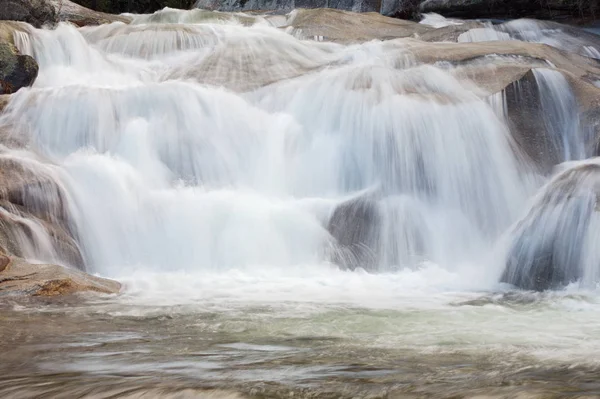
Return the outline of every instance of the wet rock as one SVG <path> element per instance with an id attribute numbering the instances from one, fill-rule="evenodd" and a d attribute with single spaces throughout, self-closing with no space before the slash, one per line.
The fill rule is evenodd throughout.
<path id="1" fill-rule="evenodd" d="M 39 68 L 37 62 L 30 55 L 20 55 L 17 50 L 12 44 L 4 42 L 0 42 L 0 94 L 11 94 L 24 87 L 31 86 L 37 77 Z"/>
<path id="2" fill-rule="evenodd" d="M 336 207 L 329 221 L 327 228 L 332 237 L 337 241 L 331 257 L 332 262 L 346 269 L 353 270 L 359 267 L 373 272 L 377 266 L 377 258 L 376 254 L 379 238 L 379 228 L 381 221 L 376 198 L 369 196 L 364 196 L 344 202 Z"/>
<path id="3" fill-rule="evenodd" d="M 69 222 L 65 195 L 50 167 L 36 161 L 19 160 L 0 154 L 0 251 L 12 255 L 23 257 L 28 256 L 27 249 L 36 247 L 40 250 L 46 250 L 47 256 L 51 256 L 57 262 L 84 270 L 84 261 L 76 238 L 76 233 Z M 39 242 L 41 236 L 44 238 Z"/>
<path id="4" fill-rule="evenodd" d="M 77 270 L 55 265 L 31 264 L 21 259 L 0 254 L 0 295 L 58 296 L 63 295 L 69 295 L 81 292 L 94 292 L 106 294 L 117 294 L 122 286 L 116 281 L 93 276 Z"/>
<path id="5" fill-rule="evenodd" d="M 600 215 L 597 204 L 600 193 L 600 165 L 597 158 L 589 161 L 580 162 L 560 173 L 547 185 L 543 188 L 526 216 L 518 222 L 510 233 L 506 258 L 506 268 L 500 280 L 523 289 L 539 291 L 557 289 L 578 281 L 585 286 L 594 285 L 600 277 L 594 274 L 599 261 L 596 238 L 600 232 Z"/>
<path id="6" fill-rule="evenodd" d="M 574 77 L 565 71 L 558 71 L 564 78 L 564 89 L 559 93 L 546 93 L 548 82 L 538 80 L 531 70 L 504 88 L 503 95 L 506 115 L 512 134 L 518 145 L 533 162 L 543 174 L 550 172 L 553 166 L 568 159 L 581 159 L 597 155 L 598 142 L 600 141 L 600 121 L 599 117 L 600 89 L 582 79 Z"/>
<path id="7" fill-rule="evenodd" d="M 584 131 L 584 136 L 586 139 L 586 143 L 587 147 L 591 149 L 593 156 L 600 156 L 600 106 L 596 106 L 582 113 L 580 117 L 581 123 L 583 127 Z"/>
<path id="8" fill-rule="evenodd" d="M 103 13 L 91 10 L 77 4 L 68 0 L 4 0 L 0 11 L 0 20 L 11 21 L 21 21 L 26 22 L 38 28 L 47 25 L 51 26 L 62 21 L 68 21 L 80 26 L 87 25 L 96 25 L 118 21 L 125 22 L 129 22 L 129 18 L 122 16 Z"/>
<path id="9" fill-rule="evenodd" d="M 521 78 L 506 87 L 505 92 L 507 118 L 513 135 L 519 146 L 544 173 L 550 171 L 553 166 L 561 162 L 561 148 L 556 147 L 555 142 L 548 132 L 544 122 L 545 117 L 540 90 L 532 71 L 529 71 Z"/>

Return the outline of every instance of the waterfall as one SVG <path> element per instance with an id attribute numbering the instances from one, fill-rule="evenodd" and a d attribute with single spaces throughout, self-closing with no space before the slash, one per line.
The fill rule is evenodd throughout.
<path id="1" fill-rule="evenodd" d="M 565 161 L 580 160 L 585 158 L 584 139 L 580 128 L 578 110 L 579 105 L 571 88 L 567 80 L 560 72 L 541 68 L 533 69 L 533 73 L 537 83 L 541 102 L 541 109 L 547 133 L 551 141 L 556 152 L 560 154 L 560 160 Z"/>
<path id="2" fill-rule="evenodd" d="M 78 29 L 61 23 L 55 30 L 32 30 L 16 40 L 21 51 L 37 58 L 41 72 L 33 88 L 15 93 L 1 122 L 23 133 L 29 150 L 59 167 L 61 187 L 67 192 L 70 228 L 75 232 L 87 270 L 115 277 L 133 270 L 168 271 L 291 270 L 313 266 L 386 272 L 413 270 L 432 263 L 448 271 L 465 274 L 482 273 L 498 277 L 501 266 L 485 266 L 499 238 L 517 219 L 537 186 L 531 167 L 519 159 L 509 126 L 496 105 L 473 91 L 471 83 L 452 75 L 452 67 L 422 64 L 412 58 L 410 48 L 401 40 L 346 45 L 300 40 L 258 17 L 250 19 L 195 10 L 185 14 L 168 10 L 153 16 L 137 16 L 131 26 L 120 23 Z M 537 68 L 534 72 L 540 92 L 548 130 L 565 160 L 582 159 L 575 98 L 561 73 Z"/>

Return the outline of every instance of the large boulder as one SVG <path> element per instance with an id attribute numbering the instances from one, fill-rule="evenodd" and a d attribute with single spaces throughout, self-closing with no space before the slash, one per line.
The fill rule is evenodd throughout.
<path id="1" fill-rule="evenodd" d="M 500 281 L 514 285 L 522 289 L 540 291 L 560 288 L 572 283 L 578 282 L 583 285 L 594 285 L 600 276 L 600 253 L 597 246 L 597 239 L 600 235 L 600 215 L 597 203 L 600 196 L 600 164 L 597 158 L 592 160 L 577 163 L 558 174 L 541 190 L 525 217 L 516 224 L 508 236 L 506 258 L 506 267 Z"/>
<path id="2" fill-rule="evenodd" d="M 19 54 L 17 50 L 12 44 L 5 42 L 0 42 L 0 94 L 11 94 L 24 87 L 31 86 L 37 77 L 39 67 L 36 61 L 31 56 Z"/>
<path id="3" fill-rule="evenodd" d="M 0 20 L 19 21 L 26 22 L 36 27 L 40 27 L 46 24 L 54 24 L 58 22 L 58 13 L 54 3 L 47 0 L 3 0 L 0 9 Z"/>
<path id="4" fill-rule="evenodd" d="M 81 292 L 93 292 L 107 294 L 117 294 L 122 286 L 116 281 L 93 276 L 77 270 L 56 265 L 40 264 L 32 264 L 21 259 L 0 254 L 0 296 L 6 295 L 54 296 L 75 294 Z"/>
<path id="5" fill-rule="evenodd" d="M 85 25 L 95 25 L 117 21 L 126 22 L 131 20 L 127 17 L 103 13 L 91 10 L 68 0 L 3 0 L 2 8 L 0 6 L 0 20 L 11 21 L 21 21 L 26 22 L 38 28 L 47 25 L 51 26 L 62 21 L 66 21 L 71 22 L 80 26 Z"/>
<path id="6" fill-rule="evenodd" d="M 51 2 L 57 11 L 58 21 L 69 22 L 79 26 L 92 25 L 98 25 L 115 22 L 120 22 L 129 23 L 131 19 L 126 16 L 95 11 L 68 0 L 46 0 Z"/>
<path id="7" fill-rule="evenodd" d="M 325 9 L 298 9 L 293 12 L 287 26 L 293 29 L 295 33 L 301 33 L 301 37 L 309 38 L 318 37 L 328 41 L 343 42 L 361 42 L 376 39 L 390 39 L 415 36 L 427 32 L 433 28 L 410 21 L 386 17 L 373 12 L 363 13 L 356 13 L 332 9 L 334 7 Z"/>

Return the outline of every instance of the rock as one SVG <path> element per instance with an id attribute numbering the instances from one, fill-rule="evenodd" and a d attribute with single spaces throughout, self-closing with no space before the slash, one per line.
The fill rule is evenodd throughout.
<path id="1" fill-rule="evenodd" d="M 127 17 L 103 13 L 91 10 L 72 2 L 68 0 L 3 0 L 3 4 L 0 10 L 0 20 L 13 21 L 21 21 L 26 22 L 38 28 L 47 25 L 51 26 L 61 21 L 71 22 L 79 26 L 88 25 L 95 25 L 117 21 L 126 22 L 131 20 Z"/>
<path id="2" fill-rule="evenodd" d="M 7 105 L 10 99 L 10 95 L 9 95 L 3 94 L 5 95 L 0 95 L 0 114 L 1 114 Z"/>
<path id="3" fill-rule="evenodd" d="M 544 0 L 540 1 L 522 0 L 426 0 L 421 2 L 419 9 L 421 13 L 437 13 L 445 16 L 465 19 L 492 18 L 507 19 L 528 17 L 540 19 L 579 19 L 586 18 L 593 19 L 600 10 L 598 3 L 594 1 L 562 0 Z"/>
<path id="4" fill-rule="evenodd" d="M 74 2 L 67 0 L 46 0 L 51 2 L 57 11 L 59 21 L 70 22 L 78 26 L 98 25 L 115 22 L 120 22 L 129 23 L 132 18 L 124 16 L 95 11 L 84 7 Z"/>
<path id="5" fill-rule="evenodd" d="M 329 8 L 357 12 L 375 12 L 403 19 L 417 19 L 421 13 L 436 13 L 447 16 L 465 19 L 490 18 L 507 19 L 511 18 L 528 17 L 543 19 L 594 19 L 595 15 L 600 11 L 600 7 L 594 1 L 584 2 L 576 0 L 546 0 L 539 2 L 528 0 L 382 0 L 363 1 L 359 0 L 233 0 L 197 0 L 195 7 L 211 10 L 228 11 L 272 10 L 285 11 L 290 11 L 295 8 Z"/>
<path id="6" fill-rule="evenodd" d="M 597 155 L 598 144 L 600 140 L 600 114 L 600 88 L 572 75 L 565 71 L 542 69 L 537 72 L 533 68 L 506 87 L 503 91 L 505 114 L 513 136 L 519 147 L 533 162 L 541 173 L 549 173 L 555 165 L 569 159 L 581 159 Z M 555 81 L 547 81 L 550 77 Z"/>
<path id="7" fill-rule="evenodd" d="M 548 44 L 556 48 L 570 53 L 574 53 L 591 58 L 600 59 L 600 36 L 580 28 L 549 21 L 541 21 L 530 19 L 516 19 L 494 26 L 490 22 L 482 23 L 480 27 L 474 27 L 452 38 L 455 42 L 468 42 L 512 41 L 516 40 L 526 42 L 543 43 Z M 433 34 L 435 39 L 435 31 L 446 29 L 460 30 L 467 25 L 474 25 L 474 23 L 466 21 L 457 26 L 452 25 L 442 29 L 436 29 Z M 450 23 L 451 21 L 439 17 L 445 23 Z"/>
<path id="8" fill-rule="evenodd" d="M 29 248 L 37 248 L 37 252 L 44 251 L 44 255 L 56 262 L 81 269 L 85 268 L 83 258 L 76 239 L 76 234 L 69 223 L 65 195 L 52 172 L 52 168 L 34 160 L 21 160 L 0 154 L 0 251 L 14 256 L 25 257 L 32 254 L 27 252 Z"/>
<path id="9" fill-rule="evenodd" d="M 422 34 L 432 29 L 428 26 L 409 21 L 386 17 L 374 12 L 364 13 L 357 13 L 331 9 L 297 9 L 292 16 L 286 27 L 293 28 L 296 33 L 302 33 L 302 37 L 308 38 L 321 37 L 326 41 L 343 42 L 362 42 L 377 39 L 391 39 L 405 37 L 411 37 L 415 35 Z"/>
<path id="10" fill-rule="evenodd" d="M 167 8 L 188 10 L 192 8 L 197 0 L 144 0 L 126 1 L 104 0 L 76 0 L 77 3 L 87 8 L 106 13 L 114 14 L 129 13 L 141 14 L 150 13 Z"/>
<path id="11" fill-rule="evenodd" d="M 89 275 L 81 271 L 60 266 L 43 264 L 31 264 L 21 259 L 0 254 L 0 295 L 56 296 L 73 294 L 88 291 L 106 294 L 117 294 L 121 288 L 121 284 L 116 281 Z"/>
<path id="12" fill-rule="evenodd" d="M 376 198 L 369 195 L 356 198 L 342 203 L 336 207 L 329 221 L 327 229 L 336 242 L 331 258 L 332 262 L 346 269 L 353 270 L 359 267 L 370 271 L 375 271 L 378 264 L 378 259 L 377 255 L 381 220 Z"/>
<path id="13" fill-rule="evenodd" d="M 580 117 L 581 124 L 584 128 L 584 136 L 587 140 L 586 146 L 591 149 L 593 156 L 600 156 L 600 106 L 596 106 L 582 113 Z"/>
<path id="14" fill-rule="evenodd" d="M 597 278 L 594 272 L 598 266 L 599 259 L 596 239 L 600 233 L 600 215 L 597 203 L 600 193 L 600 162 L 596 159 L 576 163 L 554 177 L 541 191 L 525 217 L 518 222 L 510 233 L 506 258 L 506 267 L 500 281 L 514 285 L 522 289 L 540 291 L 559 288 L 578 281 L 582 286 L 595 285 Z"/>
<path id="15" fill-rule="evenodd" d="M 319 9 L 328 8 L 359 12 L 365 12 L 372 11 L 379 12 L 381 7 L 381 1 L 373 0 L 363 2 L 356 0 L 254 0 L 199 0 L 195 3 L 195 7 L 210 10 L 226 11 L 230 12 L 260 10 L 267 10 L 290 11 L 294 9 Z"/>
<path id="16" fill-rule="evenodd" d="M 547 110 L 543 108 L 542 93 L 533 72 L 529 71 L 524 76 L 507 86 L 503 93 L 506 100 L 506 112 L 511 131 L 520 149 L 524 151 L 539 168 L 543 172 L 548 173 L 553 166 L 563 161 L 562 156 L 563 147 L 552 136 L 546 124 Z"/>
<path id="17" fill-rule="evenodd" d="M 11 94 L 24 87 L 31 86 L 37 77 L 39 67 L 35 59 L 28 55 L 20 55 L 17 50 L 12 44 L 0 42 L 0 94 Z"/>
<path id="18" fill-rule="evenodd" d="M 580 55 L 566 52 L 544 44 L 515 41 L 500 41 L 465 43 L 436 42 L 426 43 L 420 40 L 406 38 L 397 43 L 405 46 L 415 58 L 418 61 L 425 63 L 447 62 L 453 65 L 466 65 L 486 61 L 489 65 L 491 57 L 511 57 L 522 65 L 546 63 L 546 67 L 564 70 L 579 78 L 583 78 L 590 82 L 600 78 L 600 66 L 597 61 Z"/>
<path id="19" fill-rule="evenodd" d="M 446 26 L 427 30 L 421 33 L 416 33 L 415 37 L 421 40 L 429 42 L 457 42 L 460 35 L 472 29 L 479 29 L 483 27 L 483 23 L 475 21 L 465 21 L 460 24 L 453 24 Z"/>
<path id="20" fill-rule="evenodd" d="M 59 21 L 56 8 L 52 2 L 45 0 L 3 0 L 3 4 L 0 10 L 0 20 L 4 20 L 21 21 L 26 22 L 38 28 L 45 24 L 53 25 Z"/>
<path id="21" fill-rule="evenodd" d="M 0 20 L 0 43 L 7 43 L 15 46 L 15 35 L 22 33 L 27 34 L 31 29 L 30 25 L 24 22 L 14 21 L 4 21 Z"/>

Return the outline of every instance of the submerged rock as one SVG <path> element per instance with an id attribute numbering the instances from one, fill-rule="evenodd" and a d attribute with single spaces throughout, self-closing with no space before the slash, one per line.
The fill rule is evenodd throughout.
<path id="1" fill-rule="evenodd" d="M 56 265 L 40 264 L 31 264 L 21 259 L 0 254 L 0 295 L 16 295 L 49 296 L 69 295 L 75 293 L 88 291 L 106 294 L 117 294 L 122 287 L 119 282 L 90 275 L 80 271 Z"/>
<path id="2" fill-rule="evenodd" d="M 37 77 L 39 68 L 37 62 L 30 55 L 20 55 L 17 50 L 12 44 L 4 42 L 0 42 L 0 94 L 11 94 L 24 87 L 31 86 Z"/>
<path id="3" fill-rule="evenodd" d="M 600 215 L 597 202 L 600 197 L 600 164 L 597 158 L 589 161 L 579 162 L 560 173 L 542 189 L 526 216 L 518 222 L 508 237 L 509 243 L 506 258 L 506 268 L 500 281 L 514 285 L 522 289 L 540 291 L 559 288 L 578 281 L 585 286 L 592 286 L 597 282 L 600 259 L 597 243 L 600 236 Z"/>

